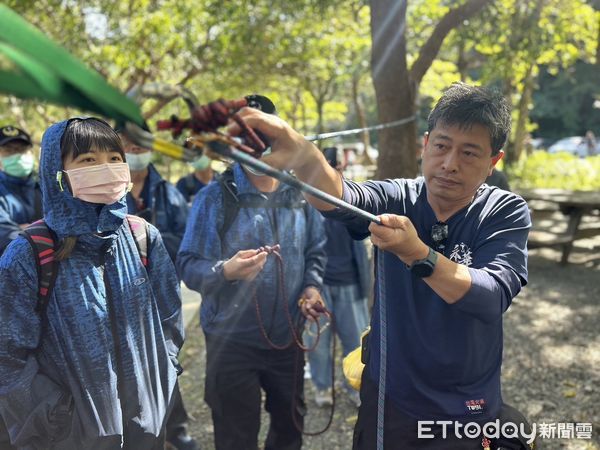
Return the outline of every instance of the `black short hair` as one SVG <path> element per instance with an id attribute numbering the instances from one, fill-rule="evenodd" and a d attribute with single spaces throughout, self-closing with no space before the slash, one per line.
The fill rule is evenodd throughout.
<path id="1" fill-rule="evenodd" d="M 496 155 L 505 144 L 511 129 L 511 109 L 505 98 L 498 91 L 459 82 L 451 85 L 443 94 L 429 115 L 428 120 L 428 131 L 431 132 L 439 122 L 448 125 L 457 125 L 462 129 L 468 129 L 476 124 L 484 126 L 489 132 L 491 140 L 492 155 Z"/>
<path id="2" fill-rule="evenodd" d="M 61 139 L 61 156 L 63 159 L 69 155 L 74 159 L 81 154 L 89 152 L 92 148 L 98 151 L 118 151 L 125 161 L 125 156 L 121 140 L 118 135 L 108 123 L 101 119 L 90 117 L 87 118 L 74 118 L 69 120 Z"/>

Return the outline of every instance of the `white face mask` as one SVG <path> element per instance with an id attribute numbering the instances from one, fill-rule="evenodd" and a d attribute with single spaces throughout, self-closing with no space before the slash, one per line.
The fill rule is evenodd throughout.
<path id="1" fill-rule="evenodd" d="M 152 156 L 152 152 L 148 151 L 149 152 L 139 153 L 140 154 L 128 153 L 126 155 L 126 162 L 128 163 L 130 170 L 135 171 L 139 171 L 143 170 L 147 168 L 151 160 Z"/>

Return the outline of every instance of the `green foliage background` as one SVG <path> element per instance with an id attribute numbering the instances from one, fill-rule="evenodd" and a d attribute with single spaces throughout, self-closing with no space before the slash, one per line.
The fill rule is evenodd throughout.
<path id="1" fill-rule="evenodd" d="M 580 158 L 567 153 L 550 154 L 544 151 L 536 151 L 526 158 L 521 158 L 518 163 L 507 169 L 508 175 L 512 188 L 557 188 L 573 190 L 600 190 L 600 155 L 584 158 Z"/>
<path id="2" fill-rule="evenodd" d="M 380 0 L 243 0 L 232 2 L 215 0 L 3 0 L 9 6 L 124 92 L 143 83 L 158 82 L 186 85 L 204 103 L 220 98 L 237 98 L 254 92 L 272 97 L 280 115 L 304 134 L 358 127 L 361 115 L 371 124 L 378 123 L 377 108 L 371 76 L 371 30 L 370 5 Z M 553 138 L 582 134 L 588 128 L 600 137 L 600 106 L 600 3 L 587 0 L 490 0 L 485 10 L 450 32 L 417 89 L 416 103 L 419 114 L 419 132 L 423 132 L 428 111 L 447 85 L 458 80 L 495 86 L 513 101 L 514 132 L 506 152 L 515 182 L 535 185 L 580 184 L 581 189 L 597 188 L 592 173 L 598 162 L 573 160 L 556 163 L 551 155 L 542 156 L 535 154 L 525 161 L 518 156 L 527 133 Z M 405 33 L 408 65 L 417 60 L 423 46 L 447 13 L 466 0 L 408 0 Z M 0 126 L 11 122 L 31 131 L 37 142 L 48 124 L 83 112 L 10 97 L 0 97 Z M 150 99 L 141 104 L 152 128 L 156 120 L 174 114 L 184 116 L 188 113 L 182 101 L 166 104 Z M 156 155 L 170 179 L 189 170 L 187 166 Z M 370 134 L 371 142 L 377 146 L 377 133 Z M 0 54 L 0 65 L 7 65 Z"/>

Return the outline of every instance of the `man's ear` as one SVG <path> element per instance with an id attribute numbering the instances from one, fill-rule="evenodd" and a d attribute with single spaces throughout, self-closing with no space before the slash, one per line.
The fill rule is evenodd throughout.
<path id="1" fill-rule="evenodd" d="M 492 156 L 490 167 L 488 173 L 489 177 L 492 173 L 497 163 L 503 158 L 505 154 L 503 150 L 499 150 L 498 154 L 494 156 Z"/>

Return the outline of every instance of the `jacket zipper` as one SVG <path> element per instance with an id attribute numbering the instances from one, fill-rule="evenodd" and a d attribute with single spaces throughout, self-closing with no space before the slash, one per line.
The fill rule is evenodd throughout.
<path id="1" fill-rule="evenodd" d="M 110 327 L 114 347 L 117 372 L 117 393 L 119 397 L 119 401 L 121 408 L 121 416 L 123 432 L 122 441 L 123 448 L 125 448 L 125 440 L 127 425 L 127 420 L 125 416 L 125 412 L 124 397 L 125 389 L 123 384 L 124 378 L 122 355 L 118 333 L 117 320 L 116 313 L 113 302 L 112 290 L 106 275 L 106 253 L 103 253 L 101 257 L 103 282 L 105 287 L 106 299 L 106 307 L 109 313 Z"/>

